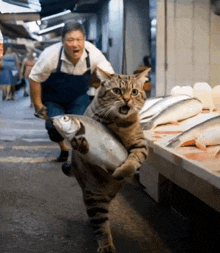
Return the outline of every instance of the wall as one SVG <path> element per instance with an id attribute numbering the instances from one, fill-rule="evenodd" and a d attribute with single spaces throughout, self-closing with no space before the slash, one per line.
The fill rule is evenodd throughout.
<path id="1" fill-rule="evenodd" d="M 150 27 L 149 6 L 148 1 L 144 0 L 132 1 L 134 0 L 124 0 L 125 12 L 125 28 L 126 34 L 125 32 L 126 66 L 126 70 L 127 74 L 132 74 L 135 69 L 141 64 L 143 65 L 143 57 L 147 55 L 149 56 L 151 55 L 150 50 Z"/>
<path id="2" fill-rule="evenodd" d="M 109 1 L 104 1 L 98 13 L 98 29 L 101 29 L 101 33 L 97 30 L 97 35 L 102 37 L 101 40 L 101 47 L 99 44 L 99 47 L 111 63 L 116 73 L 132 74 L 140 64 L 143 64 L 143 57 L 146 55 L 151 55 L 150 44 L 150 27 L 149 6 L 148 1 L 144 0 L 132 1 L 134 0 L 107 0 Z"/>
<path id="3" fill-rule="evenodd" d="M 98 24 L 97 26 L 99 30 L 97 30 L 97 45 L 100 50 L 104 53 L 106 57 L 111 63 L 116 73 L 121 73 L 122 63 L 122 58 L 123 52 L 122 48 L 123 40 L 123 0 L 108 0 L 103 2 L 98 12 Z"/>
<path id="4" fill-rule="evenodd" d="M 108 44 L 109 30 L 108 26 L 109 18 L 109 8 L 108 1 L 105 5 L 104 3 L 103 6 L 101 13 L 101 21 L 102 29 L 101 27 L 102 33 L 101 37 L 102 43 L 102 49 L 103 53 L 105 53 L 108 58 Z"/>
<path id="5" fill-rule="evenodd" d="M 109 2 L 109 14 L 108 27 L 109 31 L 108 44 L 108 57 L 116 73 L 121 73 L 122 71 L 122 65 L 123 45 L 123 0 L 112 0 L 110 1 Z"/>
<path id="6" fill-rule="evenodd" d="M 158 0 L 157 19 L 157 50 L 156 83 L 156 95 L 158 96 L 170 94 L 169 93 L 172 88 L 177 85 L 181 86 L 188 85 L 193 86 L 195 82 L 208 82 L 212 88 L 220 83 L 220 16 L 217 16 L 211 11 L 210 0 Z"/>
<path id="7" fill-rule="evenodd" d="M 87 39 L 89 40 L 96 41 L 97 37 L 97 17 L 94 13 L 94 15 L 88 19 L 88 34 Z"/>

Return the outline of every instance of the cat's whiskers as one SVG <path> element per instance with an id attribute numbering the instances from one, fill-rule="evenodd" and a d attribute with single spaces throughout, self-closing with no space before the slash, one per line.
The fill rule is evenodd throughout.
<path id="1" fill-rule="evenodd" d="M 103 116 L 104 118 L 108 118 L 109 115 L 111 111 L 111 110 L 115 109 L 112 107 L 108 107 L 110 108 L 106 108 L 106 110 Z"/>
<path id="2" fill-rule="evenodd" d="M 99 110 L 94 112 L 92 115 L 93 118 L 95 116 L 100 117 L 103 113 L 104 111 L 105 113 L 105 108 L 101 108 L 103 109 L 99 109 Z"/>
<path id="3" fill-rule="evenodd" d="M 110 107 L 111 108 L 106 107 L 108 108 L 104 107 L 105 108 L 100 108 L 99 110 L 94 113 L 93 114 L 94 117 L 95 115 L 99 117 L 105 118 L 109 115 L 108 111 L 112 108 Z"/>

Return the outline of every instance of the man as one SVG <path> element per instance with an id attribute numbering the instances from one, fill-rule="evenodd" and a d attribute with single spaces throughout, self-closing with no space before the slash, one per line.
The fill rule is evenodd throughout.
<path id="1" fill-rule="evenodd" d="M 45 119 L 64 114 L 83 114 L 89 104 L 90 100 L 88 94 L 87 95 L 90 75 L 94 72 L 97 66 L 110 73 L 115 73 L 111 65 L 100 51 L 92 44 L 86 41 L 85 40 L 85 34 L 83 26 L 79 22 L 70 21 L 65 24 L 62 33 L 62 43 L 58 43 L 47 48 L 43 51 L 33 68 L 29 76 L 31 81 L 31 96 L 35 107 L 35 111 Z M 50 120 L 46 120 L 46 128 L 51 140 L 58 143 L 61 151 L 59 156 L 57 159 L 58 162 L 66 162 L 69 154 L 68 147 L 65 143 L 63 138 L 57 131 Z"/>

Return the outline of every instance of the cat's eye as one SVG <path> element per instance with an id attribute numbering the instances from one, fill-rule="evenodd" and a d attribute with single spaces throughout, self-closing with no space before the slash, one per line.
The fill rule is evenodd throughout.
<path id="1" fill-rule="evenodd" d="M 121 95 L 122 93 L 121 89 L 119 88 L 113 88 L 113 92 L 118 95 Z"/>
<path id="2" fill-rule="evenodd" d="M 69 122 L 69 117 L 68 116 L 64 116 L 63 119 L 63 120 L 67 122 L 68 120 Z"/>
<path id="3" fill-rule="evenodd" d="M 134 96 L 138 95 L 138 90 L 137 89 L 133 89 L 132 92 L 133 97 Z"/>

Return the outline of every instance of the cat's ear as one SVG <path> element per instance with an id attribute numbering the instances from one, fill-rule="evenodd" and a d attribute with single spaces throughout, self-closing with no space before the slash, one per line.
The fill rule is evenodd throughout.
<path id="1" fill-rule="evenodd" d="M 143 84 L 147 81 L 149 80 L 148 75 L 151 70 L 151 68 L 149 68 L 147 69 L 141 73 L 136 77 L 138 82 L 141 82 L 139 83 Z"/>
<path id="2" fill-rule="evenodd" d="M 110 73 L 106 72 L 100 68 L 98 67 L 96 67 L 96 72 L 97 76 L 100 80 L 102 82 L 106 81 L 110 79 L 112 75 Z"/>

